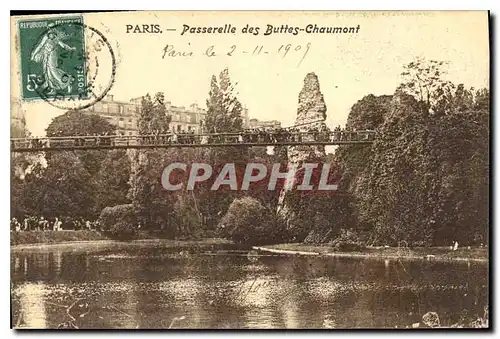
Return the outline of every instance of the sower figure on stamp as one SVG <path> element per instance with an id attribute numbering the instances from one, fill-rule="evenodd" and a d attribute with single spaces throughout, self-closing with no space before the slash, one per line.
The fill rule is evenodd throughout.
<path id="1" fill-rule="evenodd" d="M 72 84 L 74 77 L 58 67 L 59 65 L 59 52 L 58 54 L 59 47 L 67 51 L 73 51 L 77 49 L 62 42 L 68 35 L 55 28 L 48 30 L 31 54 L 31 60 L 41 64 L 43 68 L 44 83 L 40 86 L 44 89 L 48 89 L 47 94 L 53 94 L 57 91 L 66 90 L 71 94 Z"/>

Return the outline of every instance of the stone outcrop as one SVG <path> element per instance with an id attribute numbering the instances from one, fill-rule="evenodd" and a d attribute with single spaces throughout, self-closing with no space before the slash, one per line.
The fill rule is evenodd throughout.
<path id="1" fill-rule="evenodd" d="M 306 132 L 312 129 L 320 130 L 326 128 L 325 123 L 327 110 L 322 93 L 321 94 L 318 78 L 315 73 L 308 73 L 305 78 L 303 87 L 299 94 L 297 114 L 295 125 L 299 125 L 295 129 L 301 132 Z M 305 162 L 323 162 L 326 157 L 325 148 L 322 144 L 318 146 L 288 146 L 288 164 L 289 168 L 296 164 L 299 168 Z M 297 223 L 303 223 L 297 219 L 297 210 L 301 206 L 294 201 L 293 205 L 289 201 L 288 196 L 294 192 L 284 189 L 280 194 L 278 206 L 278 214 L 286 223 L 288 228 L 291 229 L 304 226 Z M 312 136 L 303 138 L 303 141 L 312 140 Z"/>
<path id="2" fill-rule="evenodd" d="M 307 132 L 314 128 L 318 130 L 324 127 L 324 122 L 326 119 L 326 112 L 327 110 L 322 93 L 321 94 L 318 78 L 315 73 L 308 73 L 305 78 L 303 87 L 299 95 L 297 114 L 295 125 L 299 125 L 295 128 L 301 132 Z M 292 146 L 288 148 L 288 155 L 289 163 L 298 164 L 298 165 L 307 160 L 311 160 L 325 157 L 325 151 L 324 146 Z M 313 140 L 312 136 L 303 140 L 305 141 Z"/>
<path id="3" fill-rule="evenodd" d="M 327 108 L 322 94 L 320 90 L 319 81 L 315 73 L 308 73 L 304 80 L 304 85 L 299 95 L 296 124 L 306 123 L 326 119 L 326 114 Z"/>

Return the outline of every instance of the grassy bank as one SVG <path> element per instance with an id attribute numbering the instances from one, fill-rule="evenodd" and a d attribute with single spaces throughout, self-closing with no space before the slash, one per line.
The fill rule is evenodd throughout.
<path id="1" fill-rule="evenodd" d="M 36 244 L 51 244 L 67 242 L 82 241 L 110 240 L 109 238 L 94 230 L 88 230 L 72 231 L 69 230 L 65 231 L 40 231 L 18 232 L 11 232 L 10 239 L 10 244 L 13 245 Z"/>
<path id="2" fill-rule="evenodd" d="M 446 260 L 470 260 L 474 261 L 487 262 L 489 257 L 488 248 L 473 248 L 469 249 L 465 247 L 459 248 L 454 252 L 447 247 L 432 247 L 428 248 L 420 247 L 413 248 L 375 247 L 370 247 L 358 252 L 335 252 L 331 246 L 325 245 L 312 245 L 296 243 L 290 243 L 284 244 L 271 245 L 260 247 L 254 247 L 254 249 L 280 254 L 313 255 L 335 256 L 344 257 L 365 257 L 397 259 L 399 258 L 406 259 Z"/>
<path id="3" fill-rule="evenodd" d="M 31 245 L 56 244 L 69 243 L 73 242 L 110 241 L 114 240 L 97 231 L 92 230 L 69 231 L 40 231 L 18 232 L 11 232 L 10 243 L 11 246 Z M 233 242 L 227 240 L 215 238 L 197 239 L 189 239 L 169 240 L 164 238 L 160 232 L 153 232 L 141 231 L 136 234 L 133 240 L 137 242 L 158 240 L 160 242 L 164 243 L 168 242 L 168 245 L 175 246 L 185 246 L 202 244 L 207 245 L 228 244 Z"/>

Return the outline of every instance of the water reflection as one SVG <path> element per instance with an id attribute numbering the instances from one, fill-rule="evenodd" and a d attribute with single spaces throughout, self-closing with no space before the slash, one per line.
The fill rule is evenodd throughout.
<path id="1" fill-rule="evenodd" d="M 471 317 L 483 314 L 488 295 L 487 276 L 489 266 L 478 263 L 449 263 L 425 261 L 365 260 L 346 258 L 293 257 L 248 256 L 246 252 L 234 252 L 227 255 L 203 255 L 204 251 L 188 249 L 178 250 L 135 245 L 128 248 L 104 247 L 75 252 L 64 250 L 13 253 L 11 260 L 13 322 L 17 327 L 56 328 L 62 324 L 83 328 L 304 328 L 403 327 L 419 321 L 424 313 L 431 311 L 438 313 L 442 324 L 448 325 L 458 321 L 464 308 Z"/>
<path id="2" fill-rule="evenodd" d="M 19 303 L 19 309 L 16 326 L 21 327 L 37 329 L 42 329 L 47 327 L 47 323 L 45 305 L 44 297 L 46 293 L 44 286 L 45 285 L 28 283 L 20 286 L 15 291 L 13 297 L 17 299 Z"/>
<path id="3" fill-rule="evenodd" d="M 61 272 L 62 260 L 62 251 L 55 251 L 51 253 L 53 262 L 54 264 L 54 272 L 56 273 L 56 277 L 58 277 L 59 276 Z M 86 268 L 87 270 L 87 267 Z"/>

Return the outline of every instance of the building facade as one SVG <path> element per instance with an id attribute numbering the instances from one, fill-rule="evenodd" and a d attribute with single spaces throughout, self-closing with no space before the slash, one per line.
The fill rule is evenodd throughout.
<path id="1" fill-rule="evenodd" d="M 10 129 L 12 138 L 16 138 L 25 137 L 26 131 L 26 114 L 22 107 L 19 99 L 12 96 L 10 97 L 11 113 L 11 124 Z"/>
<path id="2" fill-rule="evenodd" d="M 98 115 L 107 120 L 111 124 L 116 126 L 116 133 L 120 135 L 132 135 L 137 134 L 138 125 L 137 124 L 140 113 L 141 98 L 132 99 L 128 102 L 122 101 L 115 101 L 112 95 L 109 95 L 83 111 L 89 113 Z"/>
<path id="3" fill-rule="evenodd" d="M 281 128 L 281 122 L 277 121 L 278 120 L 261 121 L 257 119 L 253 118 L 254 119 L 249 119 L 248 128 L 253 129 L 276 129 Z"/>
<path id="4" fill-rule="evenodd" d="M 113 95 L 109 95 L 83 111 L 93 114 L 96 114 L 106 119 L 112 124 L 116 126 L 116 133 L 120 135 L 134 135 L 138 133 L 138 121 L 140 113 L 142 97 L 134 98 L 127 102 L 114 100 Z M 171 121 L 169 125 L 170 131 L 178 133 L 182 132 L 189 133 L 203 133 L 202 127 L 206 117 L 207 111 L 196 104 L 192 104 L 187 108 L 183 106 L 175 106 L 169 101 L 165 101 L 166 110 L 166 114 L 171 116 Z M 247 108 L 243 108 L 242 113 L 243 124 L 246 128 L 250 125 L 250 121 Z"/>
<path id="5" fill-rule="evenodd" d="M 184 106 L 173 106 L 169 100 L 165 104 L 167 110 L 167 114 L 170 114 L 171 120 L 169 127 L 172 132 L 202 133 L 202 122 L 205 120 L 207 112 L 196 104 L 191 104 L 187 110 Z"/>
<path id="6" fill-rule="evenodd" d="M 140 113 L 142 97 L 134 98 L 127 102 L 114 100 L 113 95 L 109 95 L 84 111 L 92 114 L 96 114 L 106 119 L 112 124 L 116 126 L 116 133 L 120 135 L 134 135 L 138 133 L 138 121 Z M 196 104 L 192 104 L 189 108 L 173 106 L 169 100 L 165 104 L 167 111 L 167 115 L 171 115 L 171 122 L 169 126 L 172 132 L 190 132 L 199 133 L 201 130 L 201 121 L 205 120 L 206 111 L 200 108 Z"/>

